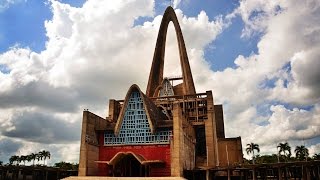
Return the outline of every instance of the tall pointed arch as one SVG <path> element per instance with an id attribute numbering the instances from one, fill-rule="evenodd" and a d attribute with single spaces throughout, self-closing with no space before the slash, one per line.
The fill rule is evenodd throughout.
<path id="1" fill-rule="evenodd" d="M 190 67 L 186 50 L 185 44 L 180 26 L 177 18 L 173 8 L 169 6 L 165 11 L 163 16 L 158 35 L 155 50 L 147 87 L 146 96 L 151 97 L 156 96 L 155 92 L 157 88 L 162 82 L 163 78 L 164 62 L 165 49 L 167 32 L 169 22 L 173 22 L 175 30 L 178 43 L 179 50 L 180 62 L 182 72 L 183 84 L 183 95 L 190 94 L 194 94 L 196 93 L 194 84 Z"/>

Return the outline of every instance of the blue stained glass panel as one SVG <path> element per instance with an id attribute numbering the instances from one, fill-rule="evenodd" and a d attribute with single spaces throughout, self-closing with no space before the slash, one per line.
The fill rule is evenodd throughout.
<path id="1" fill-rule="evenodd" d="M 137 144 L 168 144 L 171 136 L 172 136 L 172 131 L 168 130 L 158 131 L 152 135 L 150 128 L 147 118 L 147 116 L 143 106 L 143 101 L 141 97 L 139 92 L 133 91 L 128 102 L 125 113 L 123 121 L 118 136 L 115 136 L 114 133 L 108 132 L 104 133 L 104 145 L 114 145 Z"/>

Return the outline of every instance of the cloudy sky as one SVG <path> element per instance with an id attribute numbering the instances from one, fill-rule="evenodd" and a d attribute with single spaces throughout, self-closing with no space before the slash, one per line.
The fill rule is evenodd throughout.
<path id="1" fill-rule="evenodd" d="M 77 163 L 79 156 L 79 141 L 83 108 L 102 116 L 107 117 L 108 99 L 123 99 L 129 87 L 135 83 L 145 90 L 157 35 L 163 13 L 168 4 L 174 7 L 182 29 L 192 70 L 197 92 L 213 90 L 215 104 L 224 104 L 225 126 L 227 137 L 241 136 L 243 148 L 249 142 L 259 143 L 262 155 L 276 153 L 278 143 L 288 141 L 293 150 L 296 145 L 306 145 L 311 155 L 320 151 L 320 2 L 316 0 L 290 0 L 265 1 L 261 0 L 224 1 L 214 0 L 176 0 L 172 1 L 130 0 L 125 1 L 99 0 L 43 0 L 0 0 L 0 160 L 6 162 L 11 155 L 25 155 L 45 149 L 51 151 L 52 157 L 48 164 L 63 160 Z M 179 56 L 174 29 L 171 23 L 169 27 L 165 61 L 165 76 L 180 75 Z"/>

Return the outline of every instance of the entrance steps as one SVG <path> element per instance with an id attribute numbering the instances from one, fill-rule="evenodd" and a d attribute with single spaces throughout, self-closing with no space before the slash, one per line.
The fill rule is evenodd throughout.
<path id="1" fill-rule="evenodd" d="M 186 180 L 185 178 L 181 177 L 110 177 L 92 176 L 73 176 L 65 178 L 62 180 Z"/>

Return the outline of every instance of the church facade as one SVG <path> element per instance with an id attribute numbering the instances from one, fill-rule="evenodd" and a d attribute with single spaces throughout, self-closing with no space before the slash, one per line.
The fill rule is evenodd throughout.
<path id="1" fill-rule="evenodd" d="M 180 26 L 174 11 L 171 7 L 167 7 L 162 20 L 157 40 L 151 69 L 146 92 L 142 91 L 138 85 L 132 84 L 123 100 L 110 99 L 108 117 L 102 118 L 88 111 L 83 111 L 79 167 L 79 176 L 132 176 L 136 177 L 153 176 L 170 176 L 183 177 L 186 171 L 205 170 L 239 164 L 243 162 L 241 138 L 225 138 L 223 112 L 222 105 L 214 105 L 212 91 L 196 93 L 195 87 Z M 182 75 L 172 78 L 163 77 L 166 34 L 169 22 L 173 23 L 177 35 Z"/>

